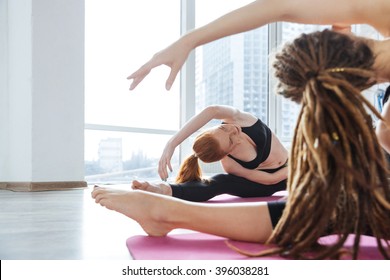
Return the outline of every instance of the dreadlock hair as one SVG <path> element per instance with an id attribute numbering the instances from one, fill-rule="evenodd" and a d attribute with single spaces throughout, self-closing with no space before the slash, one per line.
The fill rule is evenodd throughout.
<path id="1" fill-rule="evenodd" d="M 373 65 L 375 58 L 366 41 L 328 30 L 302 35 L 289 44 L 277 55 L 274 63 L 275 75 L 279 80 L 278 89 L 283 96 L 301 104 L 301 109 L 295 129 L 290 157 L 290 164 L 287 189 L 289 194 L 284 212 L 268 242 L 278 246 L 259 254 L 264 255 L 279 253 L 284 256 L 294 258 L 332 259 L 339 258 L 346 252 L 342 248 L 349 234 L 355 234 L 351 255 L 353 259 L 357 259 L 361 235 L 369 232 L 376 237 L 378 249 L 385 258 L 389 260 L 390 218 L 390 190 L 387 178 L 388 173 L 381 148 L 377 140 L 373 127 L 371 118 L 366 109 L 370 109 L 377 117 L 382 118 L 373 106 L 360 93 L 373 84 L 374 76 Z M 339 235 L 337 241 L 331 245 L 323 245 L 318 242 L 318 238 L 331 233 Z"/>
<path id="2" fill-rule="evenodd" d="M 196 137 L 193 145 L 193 149 L 194 153 L 185 159 L 181 165 L 176 179 L 176 183 L 182 183 L 192 181 L 202 181 L 202 171 L 200 166 L 198 160 L 199 159 L 206 163 L 216 162 L 222 159 L 227 154 L 221 148 L 218 142 L 215 138 L 210 131 L 205 131 Z"/>

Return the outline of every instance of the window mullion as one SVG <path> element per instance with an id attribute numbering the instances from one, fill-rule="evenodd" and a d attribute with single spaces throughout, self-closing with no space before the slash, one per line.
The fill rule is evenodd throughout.
<path id="1" fill-rule="evenodd" d="M 196 52 L 192 51 L 189 56 L 186 62 L 182 68 L 180 74 L 180 128 L 195 114 L 195 53 Z M 195 25 L 195 0 L 181 0 L 181 35 L 185 34 L 190 30 L 194 29 Z M 184 156 L 190 153 L 191 149 L 188 139 L 181 144 L 179 151 L 179 162 L 181 162 Z"/>
<path id="2" fill-rule="evenodd" d="M 269 30 L 268 32 L 269 36 L 268 38 L 269 40 L 268 45 L 270 57 L 269 61 L 268 84 L 269 82 L 268 88 L 269 96 L 268 101 L 269 99 L 268 106 L 268 120 L 269 120 L 268 124 L 271 129 L 276 135 L 280 136 L 281 128 L 281 101 L 278 97 L 275 92 L 275 87 L 276 81 L 273 75 L 271 60 L 272 58 L 272 53 L 276 51 L 277 46 L 281 43 L 281 36 L 282 36 L 281 32 L 282 28 L 281 23 L 272 23 L 268 25 Z"/>

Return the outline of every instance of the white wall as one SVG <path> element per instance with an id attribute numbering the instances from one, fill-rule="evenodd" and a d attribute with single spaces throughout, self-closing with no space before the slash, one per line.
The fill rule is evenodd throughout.
<path id="1" fill-rule="evenodd" d="M 84 137 L 84 0 L 1 0 L 1 17 L 6 13 L 7 19 L 1 19 L 1 23 L 6 20 L 5 28 L 0 29 L 2 46 L 5 40 L 7 48 L 0 49 L 1 59 L 6 55 L 8 63 L 0 69 L 0 81 L 6 84 L 1 86 L 1 101 L 5 101 L 8 105 L 0 105 L 2 119 L 0 123 L 1 134 L 5 133 L 9 136 L 0 138 L 0 155 L 5 155 L 0 162 L 0 181 L 13 182 L 27 181 L 33 182 L 72 181 L 84 181 L 84 155 L 83 151 Z"/>
<path id="2" fill-rule="evenodd" d="M 8 176 L 8 180 L 31 181 L 32 169 L 31 163 L 32 141 L 31 128 L 32 130 L 32 97 L 31 84 L 32 80 L 31 49 L 32 45 L 31 38 L 32 34 L 31 9 L 31 0 L 8 0 L 8 45 L 7 49 L 8 55 L 8 67 L 7 71 L 8 87 L 7 89 L 8 93 L 7 99 L 8 99 L 8 140 L 7 158 L 8 162 L 7 166 Z"/>
<path id="3" fill-rule="evenodd" d="M 8 70 L 8 54 L 7 49 L 8 27 L 7 12 L 8 8 L 7 1 L 0 1 L 0 181 L 2 176 L 6 172 L 7 166 L 6 162 L 8 161 L 7 157 L 8 139 L 8 107 L 8 95 L 7 97 L 8 89 L 8 80 L 7 76 Z"/>
<path id="4" fill-rule="evenodd" d="M 33 181 L 49 181 L 58 180 L 63 181 L 76 180 L 80 181 L 84 179 L 84 71 L 84 0 L 34 0 L 32 8 L 33 14 L 33 117 L 33 153 L 32 157 L 34 166 Z"/>

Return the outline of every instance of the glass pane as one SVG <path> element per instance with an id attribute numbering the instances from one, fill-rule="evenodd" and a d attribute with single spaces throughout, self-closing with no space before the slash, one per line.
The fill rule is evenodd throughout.
<path id="1" fill-rule="evenodd" d="M 86 13 L 85 21 L 85 123 L 177 130 L 179 126 L 179 82 L 178 78 L 170 92 L 165 92 L 165 81 L 169 74 L 169 67 L 159 67 L 151 72 L 139 86 L 132 93 L 128 89 L 131 83 L 125 78 L 136 70 L 156 52 L 168 45 L 180 35 L 180 1 L 170 1 L 148 0 L 139 1 L 117 0 L 85 0 Z"/>
<path id="2" fill-rule="evenodd" d="M 87 130 L 85 132 L 85 170 L 86 180 L 89 184 L 100 183 L 129 183 L 134 179 L 150 181 L 160 180 L 157 171 L 158 162 L 166 143 L 172 135 L 163 135 L 136 133 Z M 178 171 L 178 152 L 174 154 L 171 162 L 174 172 Z M 175 178 L 175 172 L 170 175 L 171 180 Z"/>
<path id="3" fill-rule="evenodd" d="M 374 86 L 364 92 L 364 96 L 373 104 L 380 113 L 382 110 L 382 102 L 384 95 L 386 89 L 389 84 L 387 83 L 383 83 Z M 381 34 L 377 32 L 374 28 L 368 25 L 354 25 L 352 29 L 352 31 L 356 34 L 360 36 L 366 37 L 377 40 L 383 40 L 384 38 Z M 377 120 L 376 116 L 372 114 L 372 116 L 375 121 Z"/>
<path id="4" fill-rule="evenodd" d="M 291 141 L 293 135 L 297 117 L 300 110 L 300 105 L 296 103 L 279 96 L 280 100 L 280 114 L 277 114 L 281 117 L 277 119 L 278 125 L 278 136 L 282 141 L 287 142 Z M 284 22 L 283 21 L 281 35 L 282 45 L 288 42 L 293 40 L 301 34 L 304 33 L 308 33 L 312 32 L 326 28 L 326 26 L 297 24 Z"/>
<path id="5" fill-rule="evenodd" d="M 293 136 L 295 126 L 297 117 L 301 106 L 289 100 L 280 97 L 281 101 L 280 102 L 280 119 L 278 120 L 278 135 L 285 143 L 290 142 Z M 331 26 L 308 25 L 288 23 L 282 23 L 282 45 L 286 42 L 291 41 L 303 33 L 308 33 L 327 28 Z M 352 28 L 353 33 L 359 36 L 369 37 L 375 39 L 381 39 L 379 33 L 369 26 L 365 25 L 353 25 Z M 377 85 L 364 92 L 364 96 L 374 104 L 380 110 L 380 106 L 378 102 L 382 93 L 383 96 L 384 89 L 384 85 Z"/>
<path id="6" fill-rule="evenodd" d="M 204 45 L 196 50 L 196 111 L 198 112 L 206 106 L 216 104 L 229 105 L 253 114 L 259 117 L 266 123 L 268 123 L 268 26 L 264 27 L 248 32 L 220 39 L 220 40 Z M 198 27 L 207 23 L 213 20 L 227 12 L 251 2 L 252 1 L 225 1 L 223 0 L 215 1 L 200 0 L 196 2 L 196 26 Z M 210 123 L 211 126 L 216 123 Z"/>

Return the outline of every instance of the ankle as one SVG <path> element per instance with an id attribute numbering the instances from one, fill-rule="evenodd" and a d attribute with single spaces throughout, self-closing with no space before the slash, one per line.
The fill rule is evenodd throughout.
<path id="1" fill-rule="evenodd" d="M 157 223 L 171 223 L 172 209 L 175 207 L 171 200 L 166 196 L 162 194 L 152 193 L 153 192 L 135 191 L 138 192 L 139 198 L 142 201 L 147 205 L 147 209 L 151 219 Z"/>
<path id="2" fill-rule="evenodd" d="M 165 183 L 160 183 L 160 187 L 162 191 L 163 194 L 165 195 L 172 196 L 172 190 L 171 186 L 167 183 L 163 182 Z"/>

